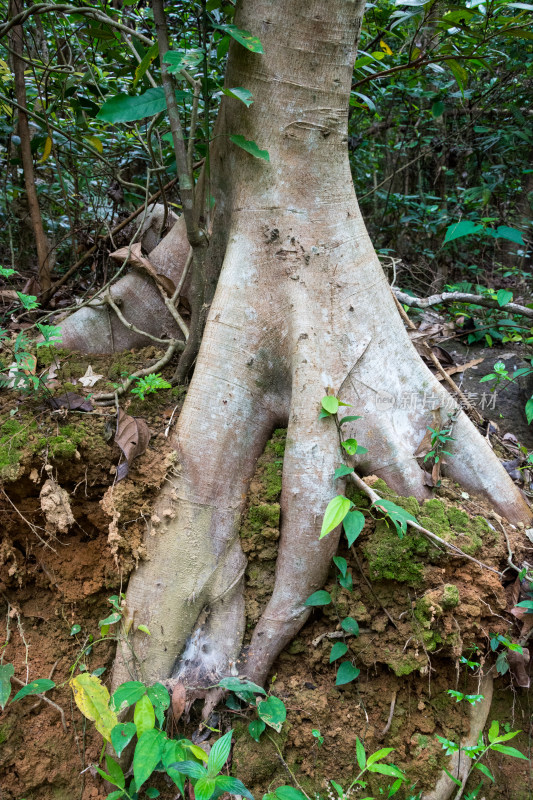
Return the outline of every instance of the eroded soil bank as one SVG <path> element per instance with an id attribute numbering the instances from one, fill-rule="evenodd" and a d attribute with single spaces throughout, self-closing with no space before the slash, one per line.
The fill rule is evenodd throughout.
<path id="1" fill-rule="evenodd" d="M 509 613 L 510 593 L 496 574 L 463 559 L 452 558 L 411 532 L 401 541 L 395 531 L 369 514 L 365 528 L 352 550 L 343 545 L 339 552 L 353 578 L 353 590 L 340 587 L 333 564 L 326 587 L 335 602 L 315 610 L 301 633 L 278 659 L 270 679 L 270 688 L 287 705 L 288 717 L 281 733 L 267 732 L 257 744 L 246 729 L 255 712 L 225 708 L 219 713 L 219 729 L 235 728 L 235 743 L 231 770 L 257 795 L 291 781 L 289 769 L 309 795 L 326 796 L 326 780 L 333 779 L 346 786 L 355 769 L 355 738 L 362 738 L 368 753 L 381 747 L 394 747 L 393 762 L 407 772 L 417 791 L 431 785 L 446 760 L 436 734 L 457 741 L 466 728 L 466 709 L 446 692 L 450 689 L 476 694 L 478 669 L 461 663 L 461 656 L 495 671 L 489 644 L 491 636 L 500 633 L 516 641 L 520 630 Z M 120 449 L 107 441 L 113 408 L 93 412 L 51 411 L 41 399 L 21 404 L 5 399 L 1 412 L 2 463 L 0 581 L 5 662 L 13 663 L 19 681 L 51 676 L 61 685 L 91 637 L 99 639 L 99 622 L 109 614 L 108 597 L 120 591 L 143 552 L 142 539 L 153 498 L 173 463 L 164 431 L 181 398 L 170 388 L 142 401 L 121 402 L 127 413 L 145 418 L 153 434 L 146 452 L 133 461 L 128 477 L 115 484 Z M 0 797 L 4 800 L 103 800 L 107 794 L 100 778 L 88 766 L 100 757 L 102 739 L 78 712 L 67 684 L 49 693 L 61 711 L 31 696 L 6 709 L 0 718 Z M 523 532 L 512 528 L 477 501 L 447 483 L 433 499 L 420 506 L 413 498 L 394 498 L 428 528 L 490 566 L 503 570 L 508 557 L 507 535 L 515 563 L 530 559 L 531 545 Z M 268 599 L 273 582 L 279 527 L 284 431 L 278 429 L 270 439 L 252 482 L 241 530 L 242 546 L 249 560 L 246 577 L 246 605 L 250 632 Z M 528 755 L 530 744 L 529 692 L 515 686 L 509 672 L 498 678 L 491 718 L 522 732 L 512 743 Z M 529 763 L 494 753 L 487 763 L 497 780 L 484 786 L 481 797 L 520 800 L 533 796 Z M 359 622 L 359 636 L 345 636 L 348 652 L 361 672 L 357 680 L 343 687 L 335 687 L 336 663 L 329 663 L 332 644 L 343 641 L 340 620 L 348 615 Z M 104 667 L 103 681 L 109 678 L 114 648 L 111 641 L 98 642 L 82 660 L 89 671 Z M 84 374 L 89 362 L 69 359 L 60 370 L 61 390 L 76 391 L 78 382 L 65 386 L 67 368 L 72 382 Z M 95 372 L 132 370 L 136 356 L 127 354 L 128 365 L 90 360 Z M 198 723 L 194 711 L 189 723 L 180 723 L 176 735 L 191 735 Z M 157 784 L 163 798 L 174 798 L 176 791 L 161 778 Z M 354 493 L 353 498 L 359 508 L 368 509 L 367 499 Z M 367 786 L 377 797 L 384 780 Z M 380 481 L 373 486 L 392 498 Z"/>

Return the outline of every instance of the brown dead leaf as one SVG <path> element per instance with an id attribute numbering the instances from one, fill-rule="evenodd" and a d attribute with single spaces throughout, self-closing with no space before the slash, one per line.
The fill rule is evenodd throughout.
<path id="1" fill-rule="evenodd" d="M 516 606 L 519 600 L 520 595 L 521 583 L 518 575 L 513 583 L 506 587 L 507 607 L 511 609 Z"/>
<path id="2" fill-rule="evenodd" d="M 433 353 L 437 358 L 441 364 L 445 364 L 455 366 L 455 361 L 452 355 L 440 345 L 432 345 L 431 349 Z"/>
<path id="3" fill-rule="evenodd" d="M 428 428 L 414 454 L 415 457 L 425 457 L 431 449 L 431 439 L 432 433 Z"/>
<path id="4" fill-rule="evenodd" d="M 184 712 L 186 704 L 186 692 L 185 685 L 181 682 L 177 682 L 172 692 L 171 705 L 174 722 L 178 722 Z"/>
<path id="5" fill-rule="evenodd" d="M 172 280 L 166 276 L 158 273 L 148 258 L 142 255 L 142 250 L 141 243 L 136 243 L 129 248 L 123 247 L 109 255 L 112 258 L 123 262 L 126 260 L 133 266 L 148 272 L 154 280 L 170 298 L 173 295 L 176 287 Z"/>
<path id="6" fill-rule="evenodd" d="M 47 403 L 54 409 L 64 408 L 70 410 L 75 410 L 89 412 L 93 410 L 93 407 L 90 401 L 86 398 L 73 392 L 67 392 L 67 393 L 58 397 L 52 397 L 47 399 Z"/>
<path id="7" fill-rule="evenodd" d="M 530 654 L 528 648 L 523 648 L 523 652 L 521 653 L 517 651 L 508 651 L 507 656 L 511 673 L 516 685 L 523 688 L 529 688 L 530 684 L 530 680 L 528 672 L 528 667 L 530 658 Z"/>
<path id="8" fill-rule="evenodd" d="M 474 359 L 464 364 L 460 365 L 453 366 L 445 370 L 449 376 L 466 371 L 466 370 L 479 364 L 483 362 L 485 358 L 477 358 L 479 359 Z M 438 380 L 442 380 L 444 376 L 440 375 L 436 375 Z"/>
<path id="9" fill-rule="evenodd" d="M 431 476 L 434 484 L 436 486 L 438 485 L 440 480 L 440 475 L 441 461 L 439 458 L 439 461 L 434 464 L 432 468 Z"/>
<path id="10" fill-rule="evenodd" d="M 134 459 L 146 451 L 151 435 L 147 424 L 142 418 L 135 418 L 127 414 L 121 409 L 118 410 L 118 420 L 116 432 L 114 440 L 118 445 L 124 454 L 126 461 L 121 463 L 117 468 L 117 482 L 121 480 L 127 476 L 131 464 Z"/>

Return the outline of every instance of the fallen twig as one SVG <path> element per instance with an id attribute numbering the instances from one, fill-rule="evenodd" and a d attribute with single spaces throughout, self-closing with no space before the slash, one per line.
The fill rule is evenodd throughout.
<path id="1" fill-rule="evenodd" d="M 413 520 L 407 519 L 406 524 L 421 533 L 431 541 L 437 543 L 446 549 L 453 555 L 461 557 L 471 561 L 482 568 L 489 570 L 500 576 L 503 574 L 496 569 L 467 554 L 458 547 L 450 542 L 448 542 L 432 532 L 426 529 L 417 522 Z M 347 477 L 351 479 L 359 489 L 365 493 L 373 503 L 379 504 L 379 502 L 382 498 L 354 472 Z"/>
<path id="2" fill-rule="evenodd" d="M 60 715 L 64 731 L 67 733 L 67 729 L 64 711 L 59 705 L 47 697 L 42 693 L 35 695 L 57 710 Z M 23 687 L 27 685 L 22 681 L 14 676 L 12 676 L 12 680 L 20 686 Z"/>

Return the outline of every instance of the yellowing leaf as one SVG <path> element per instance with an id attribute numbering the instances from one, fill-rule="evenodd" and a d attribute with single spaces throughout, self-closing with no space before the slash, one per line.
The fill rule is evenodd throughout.
<path id="1" fill-rule="evenodd" d="M 101 682 L 99 678 L 88 673 L 82 673 L 69 681 L 74 694 L 74 699 L 81 712 L 86 718 L 95 723 L 95 727 L 107 741 L 111 742 L 111 731 L 118 723 L 117 715 L 109 707 L 110 696 L 108 690 Z"/>
<path id="2" fill-rule="evenodd" d="M 198 746 L 194 745 L 186 745 L 189 750 L 199 759 L 207 762 L 208 758 L 207 754 L 203 749 Z"/>
<path id="3" fill-rule="evenodd" d="M 383 52 L 387 55 L 391 55 L 394 53 L 391 49 L 387 44 L 387 43 L 382 40 L 380 40 L 380 47 Z"/>
<path id="4" fill-rule="evenodd" d="M 43 164 L 49 157 L 51 153 L 52 149 L 52 140 L 50 136 L 47 136 L 45 143 L 43 154 L 42 158 L 38 162 L 38 164 Z"/>
<path id="5" fill-rule="evenodd" d="M 103 151 L 103 146 L 101 141 L 98 137 L 94 136 L 89 136 L 91 137 L 86 137 L 86 141 L 95 149 L 100 153 L 104 152 Z"/>

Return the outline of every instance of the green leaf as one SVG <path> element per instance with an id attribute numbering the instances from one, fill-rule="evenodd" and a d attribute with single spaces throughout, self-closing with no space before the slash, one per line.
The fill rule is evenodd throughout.
<path id="1" fill-rule="evenodd" d="M 264 732 L 266 725 L 262 720 L 252 720 L 248 726 L 248 730 L 252 738 L 257 742 L 259 742 L 261 734 Z"/>
<path id="2" fill-rule="evenodd" d="M 441 101 L 437 101 L 433 103 L 431 110 L 432 116 L 435 118 L 441 117 L 444 111 L 445 107 L 445 106 L 443 102 Z"/>
<path id="3" fill-rule="evenodd" d="M 330 604 L 332 599 L 330 593 L 325 590 L 320 590 L 315 592 L 305 601 L 304 605 L 309 606 L 324 606 Z"/>
<path id="4" fill-rule="evenodd" d="M 490 749 L 506 755 L 518 758 L 525 760 L 529 760 L 527 757 L 514 747 L 498 744 L 492 744 Z"/>
<path id="5" fill-rule="evenodd" d="M 341 425 L 345 423 L 355 421 L 361 418 L 361 416 L 353 415 L 350 415 L 346 416 L 341 419 L 339 424 Z"/>
<path id="6" fill-rule="evenodd" d="M 389 776 L 396 778 L 400 778 L 404 779 L 404 775 L 398 768 L 393 765 L 381 764 L 373 764 L 367 766 L 368 771 L 373 773 L 377 773 Z"/>
<path id="7" fill-rule="evenodd" d="M 489 729 L 488 733 L 488 737 L 489 743 L 493 743 L 498 736 L 499 732 L 499 723 L 497 720 L 493 720 Z"/>
<path id="8" fill-rule="evenodd" d="M 134 723 L 137 729 L 138 738 L 141 738 L 144 733 L 154 728 L 155 724 L 155 713 L 153 705 L 149 697 L 145 694 L 136 702 L 134 713 Z"/>
<path id="9" fill-rule="evenodd" d="M 168 72 L 173 74 L 178 73 L 183 69 L 193 68 L 202 62 L 205 53 L 204 49 L 197 48 L 186 50 L 170 50 L 166 52 L 163 58 L 163 62 L 168 65 Z"/>
<path id="10" fill-rule="evenodd" d="M 149 629 L 146 625 L 142 624 L 141 624 L 137 626 L 137 630 L 143 632 L 148 635 L 151 636 L 151 633 Z"/>
<path id="11" fill-rule="evenodd" d="M 462 783 L 445 768 L 443 768 L 447 776 L 452 780 L 454 784 L 460 787 L 462 787 Z"/>
<path id="12" fill-rule="evenodd" d="M 198 779 L 205 777 L 207 777 L 207 770 L 197 763 L 192 761 L 182 761 L 171 764 L 170 766 L 179 772 L 191 778 Z"/>
<path id="13" fill-rule="evenodd" d="M 525 406 L 525 412 L 528 424 L 530 424 L 533 419 L 533 397 L 531 397 L 527 402 Z"/>
<path id="14" fill-rule="evenodd" d="M 333 645 L 330 655 L 329 663 L 332 663 L 343 656 L 347 653 L 348 649 L 347 645 L 343 642 L 338 642 Z"/>
<path id="15" fill-rule="evenodd" d="M 106 755 L 106 765 L 108 773 L 111 778 L 111 782 L 119 788 L 124 790 L 125 784 L 125 778 L 122 770 L 120 766 L 110 755 Z"/>
<path id="16" fill-rule="evenodd" d="M 493 782 L 495 782 L 495 779 L 489 769 L 484 764 L 480 763 L 476 763 L 475 765 L 474 763 L 474 768 L 476 768 L 480 771 Z"/>
<path id="17" fill-rule="evenodd" d="M 98 622 L 99 627 L 108 626 L 118 623 L 122 618 L 122 613 L 114 612 L 106 618 Z"/>
<path id="18" fill-rule="evenodd" d="M 502 735 L 504 736 L 499 736 L 496 738 L 495 743 L 500 743 L 506 741 L 507 741 L 513 738 L 521 732 L 520 730 L 516 731 L 510 732 L 509 733 Z"/>
<path id="19" fill-rule="evenodd" d="M 147 689 L 147 695 L 153 705 L 156 717 L 159 723 L 160 727 L 162 727 L 164 722 L 164 713 L 168 708 L 170 704 L 170 698 L 169 693 L 165 686 L 160 683 L 156 683 Z"/>
<path id="20" fill-rule="evenodd" d="M 347 568 L 348 564 L 345 558 L 338 556 L 334 556 L 333 561 L 339 570 L 342 576 L 345 577 L 347 572 Z"/>
<path id="21" fill-rule="evenodd" d="M 136 746 L 133 758 L 133 772 L 137 791 L 146 781 L 151 775 L 161 759 L 164 744 L 165 736 L 162 732 L 153 728 L 140 735 Z"/>
<path id="22" fill-rule="evenodd" d="M 253 796 L 239 779 L 225 775 L 219 775 L 215 780 L 217 794 L 219 790 L 234 795 L 238 795 L 246 797 L 249 800 L 254 800 Z"/>
<path id="23" fill-rule="evenodd" d="M 321 404 L 322 408 L 330 415 L 336 414 L 339 408 L 339 401 L 336 397 L 329 395 L 322 397 Z"/>
<path id="24" fill-rule="evenodd" d="M 222 90 L 222 93 L 227 96 L 239 100 L 243 103 L 248 107 L 253 103 L 253 97 L 252 93 L 248 90 L 239 86 L 234 88 L 226 88 Z"/>
<path id="25" fill-rule="evenodd" d="M 71 636 L 75 635 L 81 631 L 81 626 L 78 624 L 74 624 L 76 625 L 73 625 L 70 632 L 70 636 Z"/>
<path id="26" fill-rule="evenodd" d="M 137 732 L 136 727 L 131 721 L 126 723 L 118 723 L 111 731 L 111 743 L 116 753 L 119 757 Z"/>
<path id="27" fill-rule="evenodd" d="M 155 788 L 154 787 L 150 787 L 145 790 L 145 793 L 148 798 L 156 798 L 160 796 L 160 792 Z"/>
<path id="28" fill-rule="evenodd" d="M 346 661 L 341 664 L 338 669 L 337 674 L 335 685 L 338 686 L 347 684 L 356 679 L 360 673 L 360 670 L 356 667 L 349 661 Z"/>
<path id="29" fill-rule="evenodd" d="M 118 713 L 137 702 L 146 693 L 146 687 L 141 681 L 129 681 L 120 685 L 111 696 L 109 706 L 112 710 Z"/>
<path id="30" fill-rule="evenodd" d="M 119 799 L 124 797 L 124 792 L 121 790 L 116 790 L 118 791 L 114 791 L 107 795 L 106 800 L 119 800 Z"/>
<path id="31" fill-rule="evenodd" d="M 230 141 L 231 141 L 239 147 L 258 159 L 262 159 L 269 162 L 270 158 L 268 151 L 259 149 L 259 148 L 255 141 L 245 139 L 245 136 L 233 134 L 229 136 Z"/>
<path id="32" fill-rule="evenodd" d="M 38 679 L 23 687 L 12 699 L 12 703 L 23 698 L 24 697 L 37 694 L 42 693 L 56 686 L 55 682 L 49 679 Z"/>
<path id="33" fill-rule="evenodd" d="M 0 706 L 2 710 L 5 708 L 11 692 L 11 678 L 14 674 L 14 666 L 11 664 L 0 665 Z"/>
<path id="34" fill-rule="evenodd" d="M 517 229 L 506 226 L 499 226 L 494 233 L 494 238 L 502 238 L 511 241 L 520 245 L 524 246 L 525 244 L 521 231 Z"/>
<path id="35" fill-rule="evenodd" d="M 369 756 L 367 760 L 367 764 L 369 765 L 373 764 L 382 759 L 386 757 L 389 753 L 393 752 L 394 748 L 384 748 L 375 752 Z"/>
<path id="36" fill-rule="evenodd" d="M 354 455 L 358 450 L 358 445 L 357 440 L 353 438 L 348 439 L 343 441 L 342 440 L 341 445 L 349 455 Z"/>
<path id="37" fill-rule="evenodd" d="M 227 690 L 237 692 L 251 692 L 266 695 L 266 691 L 261 687 L 250 681 L 236 677 L 227 677 L 220 680 L 218 686 Z"/>
<path id="38" fill-rule="evenodd" d="M 340 586 L 346 589 L 351 592 L 353 589 L 353 581 L 351 571 L 345 576 L 339 578 L 339 582 Z"/>
<path id="39" fill-rule="evenodd" d="M 153 61 L 159 55 L 159 45 L 157 42 L 150 47 L 136 68 L 133 83 L 133 87 L 135 88 L 140 80 L 142 79 Z"/>
<path id="40" fill-rule="evenodd" d="M 166 99 L 162 86 L 149 89 L 141 95 L 133 96 L 121 93 L 108 99 L 101 108 L 96 118 L 108 123 L 120 123 L 136 121 L 153 116 L 166 110 Z M 180 101 L 190 96 L 190 92 L 176 91 L 176 99 Z"/>
<path id="41" fill-rule="evenodd" d="M 199 779 L 194 786 L 194 792 L 196 800 L 208 800 L 213 795 L 216 786 L 214 777 L 206 776 Z"/>
<path id="42" fill-rule="evenodd" d="M 229 757 L 231 747 L 232 729 L 216 741 L 213 745 L 210 751 L 207 764 L 208 774 L 213 777 L 221 770 Z"/>
<path id="43" fill-rule="evenodd" d="M 508 303 L 513 300 L 513 293 L 504 289 L 500 289 L 497 293 L 496 297 L 499 305 L 501 307 L 505 306 Z"/>
<path id="44" fill-rule="evenodd" d="M 326 509 L 323 520 L 319 539 L 321 539 L 327 535 L 339 525 L 344 519 L 353 505 L 352 501 L 342 495 L 338 495 L 330 501 Z"/>
<path id="45" fill-rule="evenodd" d="M 214 25 L 214 27 L 226 33 L 251 52 L 262 54 L 264 52 L 259 38 L 247 31 L 240 29 L 234 25 Z"/>
<path id="46" fill-rule="evenodd" d="M 339 478 L 344 477 L 354 472 L 354 468 L 348 467 L 344 465 L 342 465 L 334 471 L 334 479 L 338 479 Z"/>
<path id="47" fill-rule="evenodd" d="M 444 241 L 444 244 L 459 238 L 479 232 L 483 230 L 483 225 L 467 220 L 461 220 L 460 222 L 450 225 L 447 229 Z"/>
<path id="48" fill-rule="evenodd" d="M 274 796 L 280 800 L 305 800 L 305 795 L 299 790 L 291 786 L 282 786 L 275 789 Z"/>
<path id="49" fill-rule="evenodd" d="M 351 510 L 345 517 L 343 521 L 343 526 L 348 543 L 350 548 L 356 540 L 363 529 L 365 522 L 365 518 L 363 513 L 357 510 Z"/>
<path id="50" fill-rule="evenodd" d="M 356 756 L 358 765 L 360 770 L 364 770 L 366 766 L 366 756 L 364 746 L 357 736 L 356 741 Z"/>
<path id="51" fill-rule="evenodd" d="M 278 698 L 274 696 L 271 696 L 263 701 L 259 702 L 257 707 L 259 716 L 266 724 L 273 728 L 279 733 L 286 718 L 286 709 L 284 703 Z"/>
<path id="52" fill-rule="evenodd" d="M 396 528 L 401 539 L 407 529 L 407 522 L 412 521 L 416 522 L 416 518 L 411 514 L 390 500 L 380 498 L 372 503 L 372 506 L 377 508 L 377 509 L 385 512 L 387 517 L 392 521 Z"/>
<path id="53" fill-rule="evenodd" d="M 341 628 L 348 633 L 357 636 L 359 633 L 359 628 L 358 624 L 356 620 L 349 616 L 342 620 L 341 624 Z"/>

